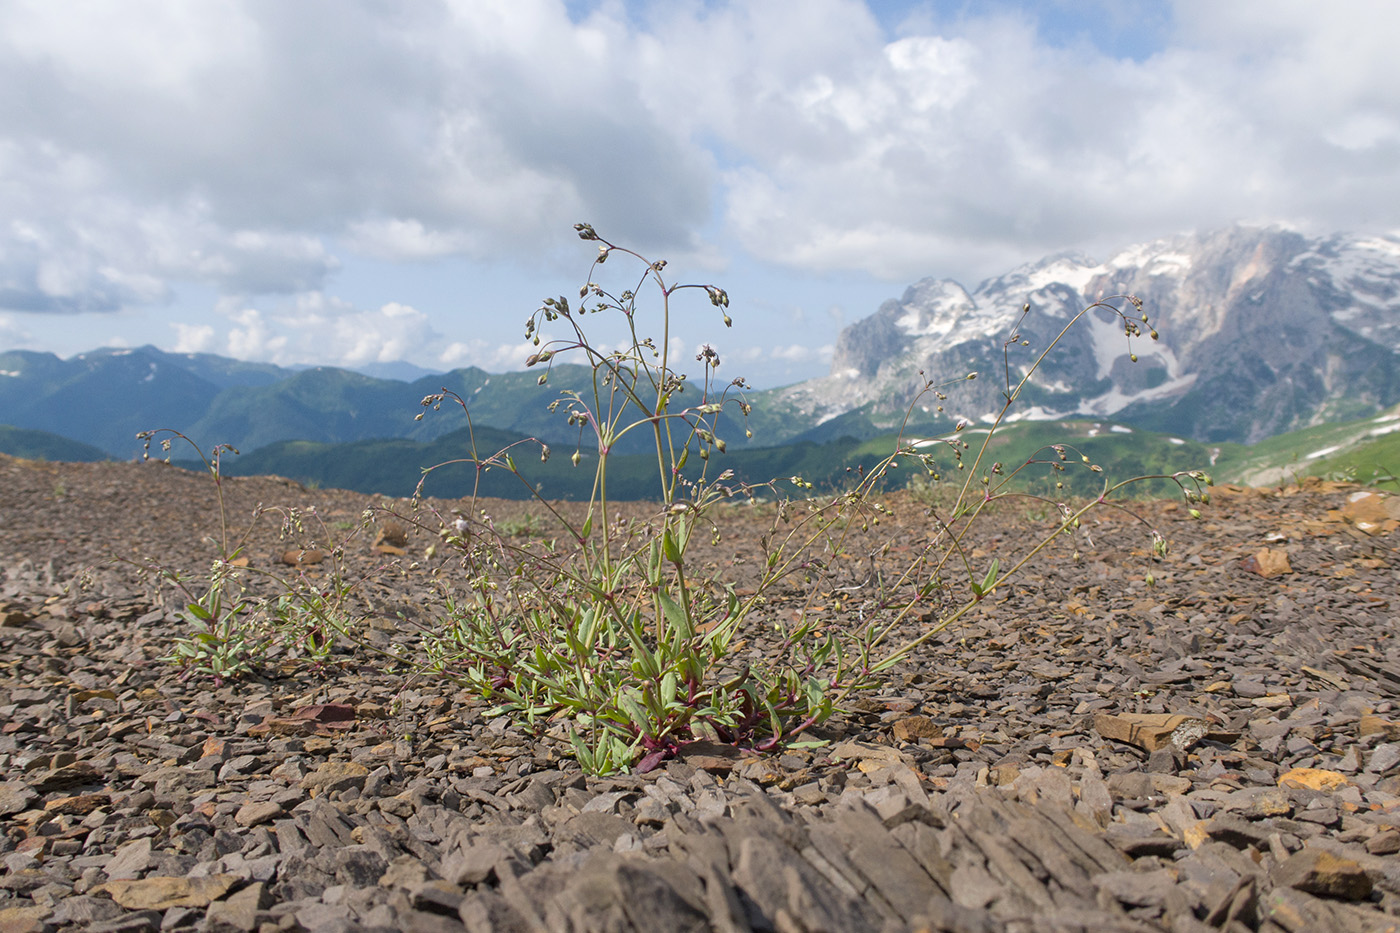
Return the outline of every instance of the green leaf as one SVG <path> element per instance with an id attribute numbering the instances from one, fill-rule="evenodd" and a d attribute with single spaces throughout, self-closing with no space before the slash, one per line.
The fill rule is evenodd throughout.
<path id="1" fill-rule="evenodd" d="M 661 684 L 661 699 L 664 705 L 669 706 L 675 703 L 678 695 L 679 679 L 677 675 L 674 671 L 669 671 L 663 676 Z"/>
<path id="2" fill-rule="evenodd" d="M 652 720 L 642 705 L 629 695 L 624 694 L 619 699 L 619 704 L 633 724 L 645 735 L 654 731 Z"/>
<path id="3" fill-rule="evenodd" d="M 657 586 L 661 583 L 662 554 L 660 542 L 654 539 L 650 543 L 648 555 L 648 571 L 647 580 L 650 585 Z"/>
<path id="4" fill-rule="evenodd" d="M 988 593 L 996 582 L 997 576 L 999 569 L 999 561 L 994 559 L 987 573 L 984 578 L 980 583 L 974 580 L 970 582 L 970 588 L 975 599 L 980 600 Z"/>
<path id="5" fill-rule="evenodd" d="M 640 630 L 640 621 L 638 617 L 633 624 L 626 627 L 626 633 L 632 646 L 634 658 L 634 665 L 641 676 L 647 679 L 654 679 L 660 675 L 660 669 L 656 658 L 646 645 Z"/>
<path id="6" fill-rule="evenodd" d="M 788 743 L 787 747 L 793 749 L 813 749 L 825 747 L 830 744 L 830 740 L 813 738 L 803 738 Z"/>
<path id="7" fill-rule="evenodd" d="M 582 620 L 583 636 L 580 649 L 577 653 L 580 657 L 592 651 L 596 644 L 598 631 L 602 614 L 596 606 L 591 606 L 583 612 Z"/>
<path id="8" fill-rule="evenodd" d="M 594 755 L 586 746 L 578 731 L 570 728 L 570 741 L 577 759 L 585 772 L 593 772 Z"/>
<path id="9" fill-rule="evenodd" d="M 663 544 L 663 552 L 666 560 L 675 565 L 680 565 L 683 558 L 675 536 L 672 531 L 671 527 L 667 526 L 663 531 L 662 546 Z"/>
<path id="10" fill-rule="evenodd" d="M 680 638 L 687 642 L 694 636 L 694 629 L 688 614 L 663 590 L 657 594 L 667 621 L 673 627 L 673 633 L 678 633 Z"/>

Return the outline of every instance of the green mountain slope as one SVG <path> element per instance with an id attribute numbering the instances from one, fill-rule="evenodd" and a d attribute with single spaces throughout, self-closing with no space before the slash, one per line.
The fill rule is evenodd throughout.
<path id="1" fill-rule="evenodd" d="M 43 431 L 0 425 L 0 453 L 23 459 L 70 462 L 92 462 L 108 459 L 108 455 L 98 448 Z"/>

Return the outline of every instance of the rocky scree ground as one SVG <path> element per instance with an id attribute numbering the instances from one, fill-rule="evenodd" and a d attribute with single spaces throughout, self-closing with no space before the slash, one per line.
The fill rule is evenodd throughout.
<path id="1" fill-rule="evenodd" d="M 272 658 L 258 677 L 223 684 L 179 679 L 160 659 L 181 629 L 171 602 L 112 556 L 149 558 L 195 573 L 215 556 L 216 514 L 210 478 L 152 464 L 41 464 L 0 457 L 0 930 L 11 931 L 579 930 L 986 931 L 1396 930 L 1400 920 L 1400 661 L 1395 640 L 1398 498 L 1326 483 L 1279 490 L 1220 490 L 1199 521 L 1180 503 L 1146 503 L 1137 510 L 1174 545 L 1148 588 L 1146 527 L 1118 512 L 1103 512 L 1074 546 L 1049 550 L 1032 573 L 936 640 L 821 732 L 828 745 L 761 756 L 699 744 L 651 774 L 586 778 L 556 739 L 486 716 L 481 699 L 348 647 L 318 671 Z M 428 534 L 370 531 L 347 544 L 345 570 L 361 577 L 366 640 L 381 647 L 408 640 L 435 609 Z M 230 517 L 244 524 L 258 504 L 314 508 L 332 529 L 354 530 L 366 507 L 406 510 L 409 504 L 259 478 L 225 481 Z M 736 506 L 726 517 L 724 544 L 710 553 L 743 585 L 752 568 L 762 510 Z M 1008 554 L 1046 519 L 1034 510 L 1008 507 L 983 527 L 977 555 Z M 266 521 L 246 551 L 251 564 L 284 571 L 287 544 Z M 922 523 L 922 506 L 901 495 L 889 497 L 894 531 Z M 837 625 L 844 590 L 816 596 Z M 777 596 L 765 611 L 793 612 L 803 593 Z M 520 503 L 490 503 L 504 523 Z"/>

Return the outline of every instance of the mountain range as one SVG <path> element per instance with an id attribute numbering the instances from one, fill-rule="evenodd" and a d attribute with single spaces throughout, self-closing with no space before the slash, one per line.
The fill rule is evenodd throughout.
<path id="1" fill-rule="evenodd" d="M 1336 234 L 1315 238 L 1276 228 L 1235 227 L 1134 245 L 1101 262 L 1073 253 L 1053 255 L 982 283 L 972 292 L 950 279 L 924 279 L 841 333 L 829 376 L 771 392 L 766 409 L 806 424 L 835 421 L 843 432 L 861 425 L 889 429 L 901 420 L 925 374 L 938 381 L 952 380 L 943 409 L 955 418 L 987 420 L 1000 409 L 1004 393 L 1076 312 L 1104 297 L 1136 295 L 1161 339 L 1126 339 L 1121 318 L 1106 309 L 1095 310 L 1066 334 L 1021 394 L 1016 418 L 1111 417 L 1120 423 L 1208 442 L 1253 442 L 1302 427 L 1372 414 L 1400 399 L 1400 238 Z M 1014 326 L 1029 346 L 1004 347 Z M 1127 313 L 1137 314 L 1128 301 L 1110 302 Z M 970 371 L 981 374 L 976 381 L 959 380 Z"/>
<path id="2" fill-rule="evenodd" d="M 1254 442 L 1286 431 L 1371 414 L 1400 400 L 1400 238 L 1344 234 L 1310 237 L 1281 228 L 1235 227 L 1133 245 L 1100 262 L 1072 252 L 1050 256 L 983 282 L 971 291 L 949 279 L 924 279 L 841 333 L 829 376 L 751 395 L 753 446 L 876 436 L 897 427 L 914 404 L 911 425 L 918 431 L 946 430 L 955 420 L 986 421 L 1001 408 L 1005 392 L 1078 311 L 1103 296 L 1135 295 L 1161 339 L 1127 338 L 1118 315 L 1100 308 L 1065 334 L 1022 392 L 1011 417 L 1032 419 L 1099 418 L 1204 442 Z M 495 374 L 471 367 L 405 381 L 326 367 L 297 369 L 145 348 L 96 350 L 64 360 L 51 354 L 18 350 L 0 353 L 0 424 L 57 434 L 123 459 L 141 454 L 137 431 L 176 427 L 202 444 L 229 443 L 245 452 L 286 440 L 334 444 L 390 437 L 429 443 L 467 424 L 463 413 L 445 404 L 442 412 L 416 421 L 422 399 L 446 387 L 469 399 L 473 423 L 561 444 L 577 442 L 579 432 L 545 407 L 561 390 L 589 385 L 588 369 L 556 364 L 544 389 L 533 371 Z M 926 379 L 948 383 L 945 400 L 915 397 Z M 728 441 L 743 446 L 743 430 L 733 427 Z M 1121 298 L 1112 304 L 1135 315 L 1133 307 Z"/>

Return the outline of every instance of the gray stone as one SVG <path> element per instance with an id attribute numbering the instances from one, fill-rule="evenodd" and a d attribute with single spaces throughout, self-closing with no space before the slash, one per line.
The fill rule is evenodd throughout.
<path id="1" fill-rule="evenodd" d="M 1128 871 L 1107 872 L 1096 876 L 1091 880 L 1094 887 L 1108 894 L 1122 904 L 1130 908 L 1143 907 L 1161 907 L 1176 885 L 1175 872 L 1168 869 L 1158 869 L 1150 872 Z"/>
<path id="2" fill-rule="evenodd" d="M 601 930 L 674 930 L 683 933 L 708 933 L 711 929 L 699 880 L 686 871 L 667 871 L 660 863 L 621 857 L 611 853 L 596 853 L 586 858 L 568 877 L 562 890 L 545 905 L 546 924 L 552 929 Z"/>
<path id="3" fill-rule="evenodd" d="M 201 926 L 202 933 L 250 933 L 257 930 L 270 903 L 270 896 L 267 886 L 261 882 L 254 882 L 226 899 L 210 904 Z"/>
<path id="4" fill-rule="evenodd" d="M 0 783 L 0 816 L 7 816 L 25 811 L 41 801 L 41 796 L 27 785 L 17 781 L 5 781 Z"/>
<path id="5" fill-rule="evenodd" d="M 1205 824 L 1205 831 L 1210 837 L 1227 843 L 1239 849 L 1251 846 L 1261 850 L 1267 849 L 1271 830 L 1266 824 L 1256 823 L 1226 814 L 1218 814 Z"/>
<path id="6" fill-rule="evenodd" d="M 620 816 L 605 812 L 593 811 L 579 813 L 566 821 L 554 835 L 554 844 L 571 843 L 581 848 L 590 848 L 601 845 L 611 847 L 617 839 L 632 828 L 632 824 Z"/>
<path id="7" fill-rule="evenodd" d="M 125 880 L 138 878 L 152 866 L 152 854 L 153 844 L 151 838 L 147 837 L 122 844 L 116 851 L 105 869 L 108 880 Z"/>
<path id="8" fill-rule="evenodd" d="M 56 907 L 50 920 L 57 926 L 69 925 L 88 926 L 95 923 L 112 919 L 122 912 L 122 908 L 109 898 L 84 895 L 76 895 L 62 900 Z"/>
<path id="9" fill-rule="evenodd" d="M 342 904 L 327 904 L 319 902 L 312 902 L 299 907 L 294 914 L 297 923 L 303 928 L 310 931 L 318 931 L 326 929 L 333 929 L 332 925 L 347 924 L 353 920 L 351 909 Z"/>
<path id="10" fill-rule="evenodd" d="M 863 809 L 852 808 L 836 815 L 835 828 L 841 838 L 843 852 L 851 863 L 895 910 L 899 916 L 907 920 L 923 909 L 931 897 L 942 893 L 934 881 L 915 859 L 889 832 L 875 814 Z"/>
<path id="11" fill-rule="evenodd" d="M 459 909 L 465 895 L 460 887 L 447 881 L 430 879 L 414 884 L 407 889 L 408 900 L 413 910 L 428 912 L 456 918 L 459 914 Z"/>
<path id="12" fill-rule="evenodd" d="M 489 889 L 468 893 L 459 908 L 459 915 L 469 933 L 541 933 L 543 927 L 528 913 L 523 912 L 498 893 Z"/>
<path id="13" fill-rule="evenodd" d="M 383 856 L 368 846 L 357 844 L 334 849 L 334 873 L 338 882 L 358 888 L 370 887 L 376 885 L 389 867 Z"/>
<path id="14" fill-rule="evenodd" d="M 495 880 L 497 876 L 497 866 L 512 856 L 511 851 L 493 842 L 481 841 L 454 851 L 444 858 L 440 870 L 445 879 L 457 885 L 477 885 Z"/>
<path id="15" fill-rule="evenodd" d="M 1366 771 L 1381 774 L 1389 771 L 1400 764 L 1400 746 L 1395 743 L 1385 743 L 1376 747 L 1366 762 Z"/>
<path id="16" fill-rule="evenodd" d="M 799 917 L 807 929 L 852 930 L 876 929 L 882 923 L 879 915 L 865 903 L 838 892 L 810 865 L 789 847 L 764 836 L 753 835 L 742 840 L 734 866 L 732 881 L 740 891 L 750 925 L 756 929 L 783 929 L 779 924 L 794 924 Z"/>
<path id="17" fill-rule="evenodd" d="M 152 909 L 126 912 L 111 919 L 95 923 L 87 928 L 87 933 L 143 933 L 160 930 L 164 914 L 163 911 Z"/>

